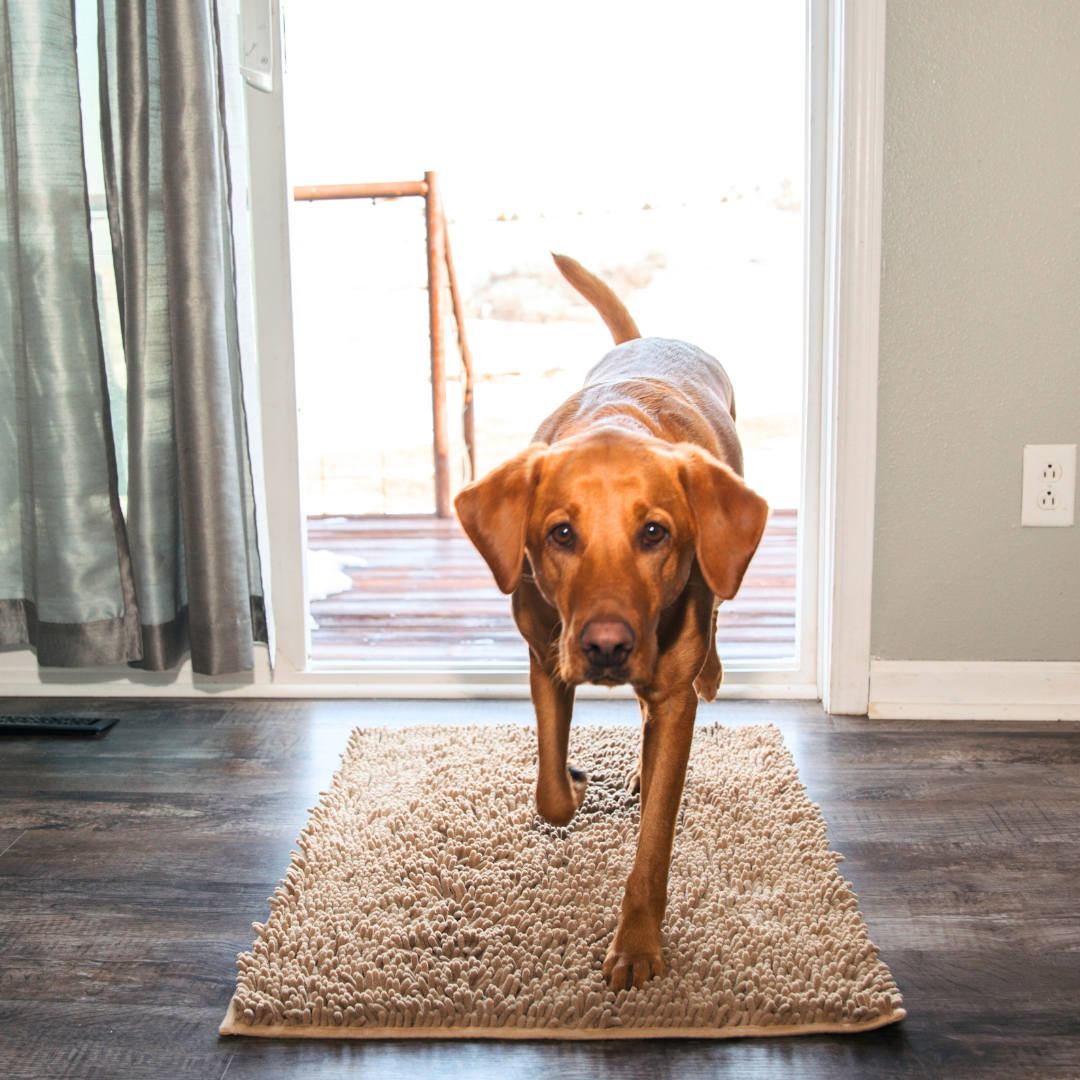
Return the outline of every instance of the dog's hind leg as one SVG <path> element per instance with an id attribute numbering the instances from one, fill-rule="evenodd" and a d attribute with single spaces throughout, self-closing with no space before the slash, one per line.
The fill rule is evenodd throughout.
<path id="1" fill-rule="evenodd" d="M 644 740 L 645 736 L 644 727 L 647 719 L 646 706 L 645 702 L 639 699 L 642 718 L 642 729 L 641 742 L 639 746 L 639 754 L 636 764 L 629 772 L 626 779 L 626 788 L 630 794 L 639 794 L 641 787 L 641 777 L 643 766 Z"/>
<path id="2" fill-rule="evenodd" d="M 536 793 L 537 812 L 553 825 L 565 825 L 571 820 L 584 799 L 588 782 L 588 775 L 570 766 L 567 760 L 569 735 L 575 690 L 544 670 L 533 656 L 530 663 L 530 685 L 537 721 L 538 745 L 538 775 Z"/>
<path id="3" fill-rule="evenodd" d="M 711 630 L 710 641 L 707 654 L 701 669 L 694 681 L 694 689 L 698 696 L 707 703 L 711 703 L 715 698 L 723 679 L 723 670 L 716 643 L 719 602 L 714 602 L 711 620 Z"/>

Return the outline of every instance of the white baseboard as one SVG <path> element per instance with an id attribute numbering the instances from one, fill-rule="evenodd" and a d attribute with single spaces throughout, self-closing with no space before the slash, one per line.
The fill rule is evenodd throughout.
<path id="1" fill-rule="evenodd" d="M 1010 662 L 890 661 L 875 659 L 871 662 L 869 718 L 901 719 L 1076 720 L 1080 720 L 1080 662 Z"/>
<path id="2" fill-rule="evenodd" d="M 405 665 L 334 670 L 327 668 L 298 672 L 270 671 L 265 648 L 256 648 L 256 668 L 245 677 L 229 676 L 211 678 L 193 674 L 188 660 L 174 672 L 148 673 L 121 666 L 105 669 L 38 669 L 33 652 L 24 649 L 0 652 L 0 697 L 244 698 L 283 699 L 417 698 L 432 699 L 529 699 L 528 671 L 514 667 L 466 668 L 451 664 L 431 664 L 418 671 Z M 779 670 L 727 671 L 718 697 L 730 699 L 817 699 L 817 685 L 800 681 L 798 673 Z M 587 700 L 633 699 L 632 689 L 582 686 L 577 697 Z"/>

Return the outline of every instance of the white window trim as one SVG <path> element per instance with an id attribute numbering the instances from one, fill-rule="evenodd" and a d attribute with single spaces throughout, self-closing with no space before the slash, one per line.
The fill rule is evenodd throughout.
<path id="1" fill-rule="evenodd" d="M 807 354 L 803 434 L 804 497 L 800 523 L 798 620 L 799 667 L 763 663 L 746 670 L 729 664 L 720 696 L 742 698 L 822 698 L 830 712 L 866 714 L 869 688 L 881 208 L 885 0 L 808 0 L 810 62 L 808 68 Z M 264 571 L 276 632 L 275 661 L 271 672 L 265 650 L 257 650 L 257 670 L 245 678 L 192 676 L 188 663 L 177 673 L 39 671 L 30 652 L 0 653 L 0 694 L 189 696 L 207 693 L 259 697 L 527 697 L 527 675 L 506 666 L 364 664 L 335 669 L 311 665 L 305 578 L 306 524 L 302 514 L 289 261 L 289 185 L 286 177 L 282 80 L 279 76 L 270 95 L 247 87 L 253 258 L 270 559 Z M 274 72 L 283 72 L 279 0 L 273 0 Z M 629 696 L 631 691 L 581 687 L 581 697 Z"/>
<path id="2" fill-rule="evenodd" d="M 284 65 L 280 0 L 271 0 L 273 90 L 269 93 L 244 84 L 248 128 L 249 180 L 255 313 L 266 483 L 265 500 L 269 530 L 270 567 L 263 567 L 264 587 L 270 600 L 275 631 L 274 681 L 286 681 L 292 674 L 306 672 L 310 650 L 306 597 L 306 520 L 302 512 L 298 409 L 295 375 L 288 206 L 292 198 L 286 168 L 283 95 Z"/>
<path id="3" fill-rule="evenodd" d="M 865 715 L 868 708 L 876 461 L 877 392 L 880 299 L 886 0 L 829 0 L 829 65 L 824 286 L 822 445 L 819 687 L 825 708 L 831 713 Z"/>

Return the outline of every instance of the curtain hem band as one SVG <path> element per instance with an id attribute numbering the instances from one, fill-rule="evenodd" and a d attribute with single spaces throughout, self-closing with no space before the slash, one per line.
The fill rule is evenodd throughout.
<path id="1" fill-rule="evenodd" d="M 0 604 L 0 645 L 28 645 L 36 648 L 39 667 L 91 667 L 117 664 L 139 659 L 139 642 L 132 643 L 126 616 L 83 623 L 56 623 L 39 621 L 34 602 L 23 599 L 1 599 Z"/>

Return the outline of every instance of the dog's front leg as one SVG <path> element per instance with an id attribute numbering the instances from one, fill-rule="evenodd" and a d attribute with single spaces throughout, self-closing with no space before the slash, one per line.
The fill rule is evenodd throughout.
<path id="1" fill-rule="evenodd" d="M 530 663 L 530 688 L 537 720 L 538 744 L 538 775 L 536 793 L 537 812 L 547 821 L 555 825 L 565 825 L 571 820 L 585 797 L 588 775 L 567 764 L 568 745 L 575 690 L 543 669 L 533 656 Z"/>
<path id="2" fill-rule="evenodd" d="M 673 695 L 645 703 L 640 780 L 642 814 L 636 857 L 626 885 L 619 924 L 602 969 L 613 990 L 641 986 L 652 977 L 666 974 L 661 945 L 661 927 L 667 903 L 667 884 L 675 830 L 682 797 L 697 708 L 697 695 L 689 687 Z"/>

